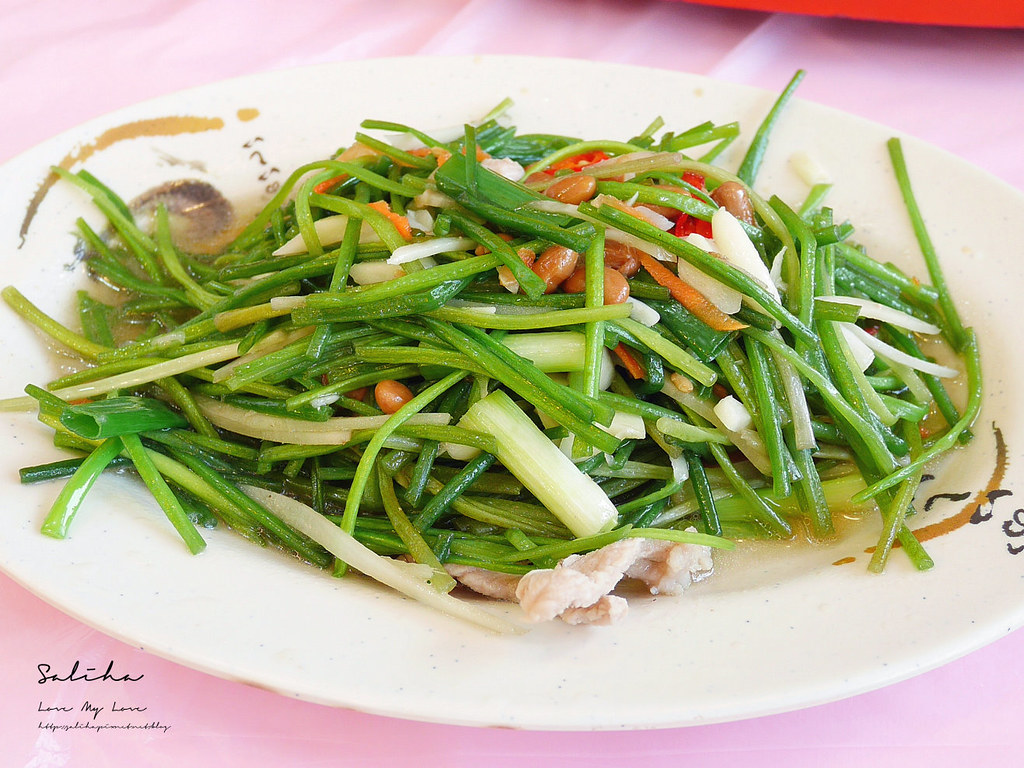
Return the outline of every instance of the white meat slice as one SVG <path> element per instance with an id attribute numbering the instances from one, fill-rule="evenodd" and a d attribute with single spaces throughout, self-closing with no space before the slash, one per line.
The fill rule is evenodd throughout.
<path id="1" fill-rule="evenodd" d="M 504 573 L 472 566 L 453 564 L 445 564 L 445 570 L 462 585 L 486 597 L 513 602 L 516 602 L 516 588 L 520 579 L 518 575 Z"/>
<path id="2" fill-rule="evenodd" d="M 645 538 L 625 538 L 584 555 L 570 555 L 553 568 L 534 570 L 521 577 L 470 566 L 447 564 L 444 568 L 462 585 L 490 598 L 519 602 L 528 620 L 538 623 L 559 618 L 566 623 L 604 625 L 615 623 L 626 614 L 629 605 L 624 598 L 610 594 L 623 578 L 636 579 L 647 585 L 652 594 L 678 594 L 693 582 L 710 574 L 713 565 L 709 547 Z"/>
<path id="3" fill-rule="evenodd" d="M 544 621 L 553 619 L 569 609 L 590 607 L 614 589 L 626 571 L 639 555 L 642 545 L 639 539 L 626 538 L 584 555 L 573 555 L 563 559 L 554 569 L 538 569 L 523 576 L 516 590 L 516 594 L 528 619 L 532 621 Z"/>
<path id="4" fill-rule="evenodd" d="M 628 603 L 624 598 L 613 595 L 605 595 L 592 605 L 578 608 L 571 608 L 563 612 L 559 617 L 562 621 L 572 625 L 587 624 L 602 626 L 613 624 L 623 617 L 628 612 Z"/>
<path id="5" fill-rule="evenodd" d="M 651 593 L 672 595 L 680 593 L 693 582 L 710 574 L 713 565 L 710 547 L 660 540 L 643 538 L 636 540 L 642 542 L 638 556 L 625 572 L 624 576 L 642 581 L 650 588 Z"/>

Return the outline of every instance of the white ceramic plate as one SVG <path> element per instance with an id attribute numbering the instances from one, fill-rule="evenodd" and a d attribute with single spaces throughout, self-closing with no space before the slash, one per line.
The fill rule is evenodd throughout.
<path id="1" fill-rule="evenodd" d="M 932 498 L 914 524 L 957 528 L 926 543 L 938 566 L 917 574 L 897 551 L 885 576 L 871 576 L 864 570 L 877 527 L 871 522 L 833 548 L 801 548 L 719 561 L 719 574 L 680 597 L 636 599 L 625 622 L 607 629 L 543 625 L 522 636 L 496 637 L 447 619 L 376 586 L 353 579 L 338 580 L 218 532 L 203 555 L 190 558 L 153 503 L 128 480 L 104 478 L 63 542 L 37 532 L 57 487 L 19 485 L 16 467 L 54 458 L 48 435 L 28 414 L 0 414 L 3 457 L 0 568 L 63 611 L 134 645 L 198 669 L 317 702 L 406 718 L 539 729 L 602 729 L 676 726 L 750 717 L 813 705 L 878 687 L 932 668 L 996 639 L 1024 623 L 1023 512 L 1015 506 L 1022 482 L 1015 461 L 1024 442 L 1018 382 L 1024 379 L 1013 333 L 1022 285 L 1018 244 L 1024 241 L 1024 196 L 934 147 L 906 138 L 905 149 L 920 202 L 968 323 L 977 326 L 983 345 L 987 394 L 975 441 L 945 466 L 921 493 Z M 288 169 L 349 143 L 359 121 L 370 116 L 432 128 L 474 120 L 507 95 L 517 102 L 511 116 L 522 129 L 624 139 L 637 134 L 658 114 L 679 131 L 704 120 L 739 120 L 749 138 L 775 95 L 689 75 L 592 63 L 518 58 L 370 61 L 264 74 L 158 99 L 89 123 L 16 158 L 0 171 L 0 283 L 15 285 L 45 309 L 70 321 L 68 299 L 82 282 L 81 269 L 70 269 L 75 218 L 99 219 L 76 190 L 59 185 L 39 195 L 49 166 L 68 157 L 129 198 L 165 180 L 203 178 L 251 208 Z M 807 188 L 787 163 L 794 151 L 806 151 L 831 173 L 836 186 L 830 202 L 876 256 L 924 273 L 889 166 L 883 127 L 797 100 L 780 122 L 757 185 L 797 205 Z M 4 343 L 0 349 L 0 395 L 18 395 L 27 382 L 46 382 L 59 368 L 39 337 L 3 308 Z M 426 71 L 434 88 L 410 87 Z"/>

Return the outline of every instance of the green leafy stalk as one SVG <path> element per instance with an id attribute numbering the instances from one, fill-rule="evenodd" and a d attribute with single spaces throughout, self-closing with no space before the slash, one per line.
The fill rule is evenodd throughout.
<path id="1" fill-rule="evenodd" d="M 119 438 L 113 437 L 105 440 L 89 454 L 63 488 L 54 502 L 41 527 L 42 533 L 55 538 L 63 538 L 67 535 L 71 522 L 81 507 L 89 491 L 107 466 L 121 453 L 123 446 Z"/>
<path id="2" fill-rule="evenodd" d="M 121 441 L 140 476 L 164 512 L 168 519 L 184 541 L 192 554 L 198 554 L 205 549 L 206 543 L 198 532 L 175 495 L 166 483 L 144 448 L 137 433 L 121 434 Z"/>
<path id="3" fill-rule="evenodd" d="M 76 434 L 91 440 L 99 440 L 129 434 L 136 434 L 153 430 L 187 426 L 187 421 L 183 416 L 167 407 L 163 402 L 149 398 L 130 396 L 120 396 L 74 405 L 67 405 L 60 417 L 61 424 Z"/>
<path id="4" fill-rule="evenodd" d="M 399 408 L 383 426 L 377 430 L 369 443 L 364 450 L 351 484 L 342 522 L 342 528 L 347 532 L 354 530 L 356 518 L 362 499 L 362 495 L 374 467 L 376 458 L 388 437 L 400 426 L 466 377 L 464 371 L 456 371 L 427 388 Z"/>
<path id="5" fill-rule="evenodd" d="M 932 284 L 938 292 L 938 301 L 948 328 L 951 344 L 958 350 L 962 349 L 968 341 L 967 334 L 946 281 L 940 262 L 918 206 L 911 184 L 901 143 L 898 138 L 891 138 L 887 144 L 896 179 L 923 256 Z"/>
<path id="6" fill-rule="evenodd" d="M 777 99 L 759 127 L 737 172 L 738 176 L 749 185 L 753 185 L 766 152 L 770 135 L 787 103 L 795 92 L 805 74 L 804 70 L 799 70 L 793 77 Z"/>

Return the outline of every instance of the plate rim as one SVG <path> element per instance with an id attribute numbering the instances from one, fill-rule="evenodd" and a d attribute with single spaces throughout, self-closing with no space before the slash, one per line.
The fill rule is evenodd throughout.
<path id="1" fill-rule="evenodd" d="M 317 64 L 248 74 L 168 93 L 98 116 L 49 138 L 9 159 L 0 168 L 0 173 L 5 173 L 9 167 L 31 162 L 31 157 L 52 145 L 68 146 L 67 141 L 118 119 L 122 115 L 145 111 L 153 106 L 182 99 L 194 93 L 227 88 L 246 81 L 259 81 L 268 76 L 280 76 L 289 73 L 350 68 L 354 65 L 371 66 L 378 62 L 391 62 L 393 66 L 428 59 L 448 62 L 501 61 L 525 62 L 537 66 L 541 63 L 550 63 L 624 70 L 637 70 L 687 78 L 710 85 L 721 84 L 746 94 L 746 98 L 775 99 L 772 91 L 743 84 L 730 83 L 701 75 L 636 65 L 545 57 L 488 55 L 484 56 L 448 56 L 434 57 L 408 56 Z M 901 680 L 945 663 L 987 644 L 1024 624 L 1024 604 L 1020 604 L 1005 631 L 991 631 L 974 646 L 947 649 L 947 653 L 938 655 L 932 664 L 909 670 L 901 677 L 890 677 L 881 683 L 871 682 L 858 689 L 851 689 L 841 697 L 853 695 Z M 886 130 L 932 152 L 937 152 L 1012 191 L 1024 207 L 1024 194 L 1008 183 L 958 158 L 946 150 L 889 128 L 880 123 L 820 104 L 813 104 L 814 110 L 825 110 L 843 118 Z M 669 722 L 652 724 L 628 723 L 627 728 L 666 727 L 753 717 L 822 703 L 835 697 L 826 697 L 763 710 L 737 718 L 725 717 L 697 722 Z M 0 567 L 20 585 L 66 613 L 106 634 L 133 645 L 134 641 L 69 610 L 24 583 L 6 567 L 6 563 L 0 557 Z M 337 706 L 346 706 L 377 714 L 438 722 L 455 722 L 462 725 L 509 725 L 504 722 L 486 723 L 417 717 L 415 712 L 399 712 L 369 708 L 352 704 L 322 701 Z M 190 660 L 163 653 L 148 644 L 147 649 L 173 661 L 216 675 L 263 687 L 261 681 L 223 675 L 219 670 L 196 665 Z M 532 723 L 524 726 L 533 729 L 566 729 L 566 723 L 545 724 Z M 569 725 L 569 729 L 590 730 L 591 726 Z M 614 724 L 597 727 L 615 729 Z M 298 695 L 293 692 L 280 691 L 289 695 Z"/>

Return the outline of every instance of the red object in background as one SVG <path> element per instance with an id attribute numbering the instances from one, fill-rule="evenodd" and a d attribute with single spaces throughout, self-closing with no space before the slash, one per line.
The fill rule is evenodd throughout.
<path id="1" fill-rule="evenodd" d="M 742 9 L 893 22 L 978 27 L 1024 27 L 1024 0 L 974 0 L 968 3 L 961 0 L 684 0 L 692 3 Z"/>

